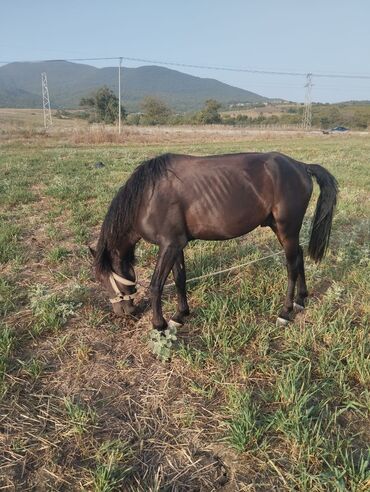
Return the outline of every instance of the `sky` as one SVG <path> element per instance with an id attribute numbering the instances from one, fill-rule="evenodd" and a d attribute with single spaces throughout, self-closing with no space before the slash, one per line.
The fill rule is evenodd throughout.
<path id="1" fill-rule="evenodd" d="M 48 0 L 0 0 L 0 60 L 4 61 L 110 57 L 127 57 L 195 65 L 282 71 L 364 75 L 370 76 L 370 0 L 152 0 Z M 223 82 L 269 97 L 282 98 L 295 101 L 305 101 L 305 76 L 283 76 L 181 67 L 170 67 L 196 76 L 215 78 Z M 356 99 L 370 99 L 370 79 L 349 79 L 313 77 L 312 100 L 320 102 L 333 102 Z M 115 60 L 85 62 L 99 67 L 116 65 Z M 123 60 L 123 66 L 137 67 L 148 63 Z"/>

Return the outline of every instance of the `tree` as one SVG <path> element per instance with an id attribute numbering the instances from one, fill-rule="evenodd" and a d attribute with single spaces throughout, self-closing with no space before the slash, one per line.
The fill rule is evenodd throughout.
<path id="1" fill-rule="evenodd" d="M 144 124 L 151 125 L 159 125 L 167 123 L 168 119 L 171 114 L 171 110 L 167 104 L 159 98 L 151 96 L 147 96 L 142 100 L 141 104 L 141 108 L 144 114 L 143 118 L 141 120 Z"/>
<path id="2" fill-rule="evenodd" d="M 198 119 L 200 123 L 206 124 L 210 124 L 221 123 L 221 116 L 219 110 L 222 105 L 218 101 L 211 99 L 206 100 L 203 108 L 198 114 Z"/>
<path id="3" fill-rule="evenodd" d="M 325 129 L 329 128 L 330 124 L 330 121 L 328 117 L 324 116 L 323 115 L 320 119 L 320 124 L 321 128 Z"/>
<path id="4" fill-rule="evenodd" d="M 365 114 L 361 114 L 360 112 L 355 112 L 354 116 L 352 118 L 352 122 L 351 122 L 354 127 L 361 129 L 366 129 L 368 126 L 368 122 L 370 121 L 369 117 Z"/>
<path id="5" fill-rule="evenodd" d="M 80 106 L 84 106 L 93 110 L 94 110 L 94 115 L 91 119 L 98 122 L 103 122 L 109 124 L 115 123 L 118 119 L 119 110 L 119 102 L 118 98 L 111 89 L 104 85 L 102 88 L 98 89 L 96 93 L 88 97 L 82 98 L 80 102 Z M 126 113 L 121 104 L 121 117 L 125 119 Z"/>
<path id="6" fill-rule="evenodd" d="M 339 109 L 335 106 L 331 107 L 330 107 L 328 111 L 327 116 L 329 123 L 330 126 L 335 126 L 340 125 L 342 124 L 341 117 L 341 113 Z"/>

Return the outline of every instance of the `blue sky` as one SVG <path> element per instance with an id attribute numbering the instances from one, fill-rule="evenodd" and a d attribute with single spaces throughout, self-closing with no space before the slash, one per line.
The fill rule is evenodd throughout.
<path id="1" fill-rule="evenodd" d="M 0 61 L 126 56 L 191 64 L 251 68 L 284 71 L 360 74 L 370 75 L 370 1 L 366 0 L 212 0 L 134 0 L 101 0 L 0 0 Z M 278 97 L 300 101 L 304 100 L 304 77 L 276 76 L 184 68 L 179 70 L 202 77 L 210 77 L 270 97 Z M 352 99 L 370 99 L 370 80 L 359 80 L 315 78 L 313 90 L 313 100 L 329 102 Z M 116 62 L 88 62 L 97 66 L 111 65 Z M 123 66 L 138 66 L 144 64 L 124 61 Z"/>

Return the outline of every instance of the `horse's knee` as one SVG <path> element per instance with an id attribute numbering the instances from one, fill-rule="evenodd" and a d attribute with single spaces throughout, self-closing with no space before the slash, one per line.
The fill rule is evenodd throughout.
<path id="1" fill-rule="evenodd" d="M 150 294 L 152 298 L 154 298 L 160 296 L 161 292 L 160 286 L 155 284 L 150 286 Z"/>

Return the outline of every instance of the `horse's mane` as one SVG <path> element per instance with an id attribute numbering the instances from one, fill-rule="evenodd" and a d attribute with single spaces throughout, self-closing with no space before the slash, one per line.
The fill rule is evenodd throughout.
<path id="1" fill-rule="evenodd" d="M 134 171 L 127 181 L 119 190 L 113 199 L 111 203 L 102 225 L 98 242 L 95 259 L 95 263 L 98 270 L 102 272 L 106 272 L 111 270 L 111 259 L 109 251 L 118 248 L 122 238 L 131 231 L 144 193 L 150 185 L 153 188 L 158 180 L 167 175 L 168 165 L 170 158 L 170 154 L 164 154 L 141 163 Z M 134 252 L 129 253 L 130 258 L 125 258 L 130 262 L 134 260 Z"/>

